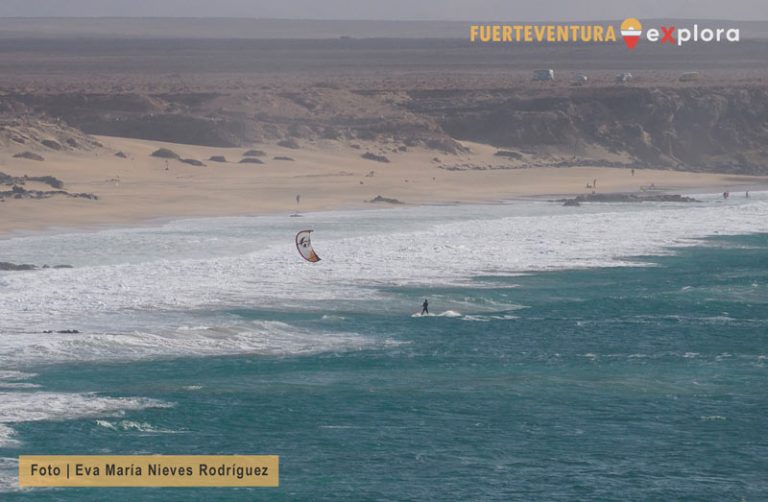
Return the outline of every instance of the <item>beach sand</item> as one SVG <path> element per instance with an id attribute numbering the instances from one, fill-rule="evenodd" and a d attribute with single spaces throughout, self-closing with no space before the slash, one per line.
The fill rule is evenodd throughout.
<path id="1" fill-rule="evenodd" d="M 342 143 L 328 142 L 302 145 L 300 150 L 261 144 L 254 148 L 265 151 L 264 164 L 239 164 L 246 148 L 218 148 L 111 137 L 96 137 L 105 147 L 96 151 L 60 152 L 43 152 L 44 162 L 13 158 L 14 151 L 0 151 L 0 171 L 15 176 L 55 176 L 65 183 L 64 189 L 73 193 L 87 192 L 97 195 L 98 201 L 58 196 L 43 200 L 6 198 L 1 204 L 0 234 L 21 231 L 131 224 L 161 218 L 176 218 L 291 213 L 297 210 L 296 195 L 301 195 L 298 211 L 386 207 L 391 204 L 366 202 L 379 195 L 411 205 L 443 203 L 475 203 L 536 196 L 562 196 L 593 192 L 585 186 L 598 179 L 597 192 L 638 192 L 642 186 L 651 186 L 669 192 L 702 191 L 710 192 L 755 190 L 768 184 L 768 177 L 741 176 L 646 169 L 636 169 L 634 177 L 628 168 L 581 167 L 513 168 L 513 162 L 493 155 L 498 150 L 488 145 L 464 142 L 471 153 L 456 155 L 443 155 L 432 150 L 416 149 L 398 153 L 380 144 L 361 144 L 358 149 Z M 200 167 L 149 156 L 160 147 L 169 148 L 183 157 L 202 160 L 207 166 Z M 367 151 L 386 155 L 390 162 L 384 163 L 360 158 Z M 27 182 L 25 189 L 50 190 L 49 186 L 36 182 Z M 478 166 L 484 170 L 462 167 L 460 171 L 443 170 L 440 166 Z M 224 155 L 229 162 L 220 163 L 207 160 L 214 155 Z M 294 161 L 274 160 L 275 156 L 292 157 Z M 129 158 L 122 159 L 113 154 L 123 151 Z"/>

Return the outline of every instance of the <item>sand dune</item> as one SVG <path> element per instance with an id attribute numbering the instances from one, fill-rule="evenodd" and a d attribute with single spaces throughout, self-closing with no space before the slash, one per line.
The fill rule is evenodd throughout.
<path id="1" fill-rule="evenodd" d="M 0 152 L 0 171 L 15 176 L 54 176 L 62 180 L 66 191 L 94 193 L 99 200 L 76 199 L 57 196 L 42 200 L 6 198 L 1 205 L 0 232 L 136 223 L 157 218 L 168 218 L 279 213 L 291 213 L 297 209 L 296 195 L 301 194 L 300 211 L 380 207 L 388 205 L 365 202 L 379 195 L 409 204 L 468 203 L 495 201 L 525 196 L 566 195 L 592 192 L 585 186 L 597 179 L 599 192 L 636 191 L 653 183 L 656 187 L 673 191 L 692 189 L 712 191 L 753 189 L 768 183 L 768 177 L 753 177 L 638 169 L 633 177 L 627 168 L 576 167 L 570 168 L 515 168 L 512 160 L 494 156 L 497 150 L 487 145 L 465 142 L 471 153 L 456 155 L 438 155 L 429 150 L 389 151 L 380 144 L 361 144 L 359 149 L 331 141 L 304 145 L 299 149 L 262 144 L 255 148 L 264 151 L 263 164 L 240 164 L 245 148 L 218 148 L 109 137 L 98 137 L 105 147 L 94 151 L 66 151 L 46 153 L 44 162 L 13 158 L 13 151 Z M 163 147 L 171 149 L 182 157 L 202 160 L 207 166 L 201 167 L 150 156 L 152 152 Z M 361 158 L 365 151 L 386 156 L 390 162 L 384 163 Z M 225 156 L 227 163 L 208 161 L 214 155 Z M 471 166 L 466 170 L 448 171 L 445 166 Z M 44 189 L 36 182 L 27 182 L 26 189 Z M 114 156 L 117 151 L 125 152 L 127 159 Z M 274 157 L 289 157 L 295 160 L 275 160 Z"/>

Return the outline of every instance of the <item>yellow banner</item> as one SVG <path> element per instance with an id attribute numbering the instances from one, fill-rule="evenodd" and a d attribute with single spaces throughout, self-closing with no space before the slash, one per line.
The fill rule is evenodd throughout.
<path id="1" fill-rule="evenodd" d="M 279 456 L 271 455 L 249 456 L 235 455 L 202 456 L 190 455 L 146 455 L 142 456 L 19 456 L 19 487 L 279 487 Z"/>

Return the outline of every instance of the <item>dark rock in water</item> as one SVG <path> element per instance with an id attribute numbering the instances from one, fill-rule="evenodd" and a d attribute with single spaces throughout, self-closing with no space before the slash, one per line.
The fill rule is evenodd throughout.
<path id="1" fill-rule="evenodd" d="M 62 148 L 61 144 L 55 141 L 46 139 L 41 141 L 41 144 L 48 148 L 49 148 L 53 150 L 61 150 Z"/>
<path id="2" fill-rule="evenodd" d="M 7 262 L 0 262 L 0 271 L 22 271 L 35 270 L 38 268 L 34 265 L 30 264 L 15 264 Z"/>
<path id="3" fill-rule="evenodd" d="M 178 154 L 171 150 L 166 148 L 160 148 L 152 153 L 151 156 L 160 158 L 175 159 L 179 159 L 180 157 Z"/>
<path id="4" fill-rule="evenodd" d="M 209 157 L 209 161 L 224 163 L 228 162 L 227 161 L 225 157 L 225 156 L 216 155 Z"/>
<path id="5" fill-rule="evenodd" d="M 247 157 L 240 160 L 239 163 L 246 163 L 259 164 L 263 164 L 265 163 L 261 160 L 257 158 L 249 157 Z"/>
<path id="6" fill-rule="evenodd" d="M 252 149 L 253 150 L 247 150 L 247 151 L 243 153 L 243 157 L 261 157 L 266 156 L 266 152 L 260 150 L 256 150 Z"/>
<path id="7" fill-rule="evenodd" d="M 377 203 L 382 202 L 380 203 L 399 204 L 403 204 L 403 202 L 402 202 L 397 199 L 384 197 L 380 195 L 377 195 L 377 196 L 369 201 L 367 202 L 373 203 Z"/>
<path id="8" fill-rule="evenodd" d="M 388 163 L 390 162 L 388 158 L 386 156 L 380 155 L 375 154 L 370 152 L 365 152 L 361 157 L 368 160 L 371 160 L 384 163 Z"/>
<path id="9" fill-rule="evenodd" d="M 124 152 L 120 151 L 118 151 L 115 155 L 116 157 L 123 158 L 123 159 L 127 158 L 127 156 Z"/>
<path id="10" fill-rule="evenodd" d="M 678 194 L 647 194 L 621 193 L 600 193 L 598 194 L 588 194 L 580 195 L 573 199 L 564 199 L 558 200 L 566 205 L 574 205 L 573 202 L 577 203 L 586 202 L 623 202 L 634 203 L 647 201 L 648 202 L 680 202 L 684 203 L 697 202 L 701 202 L 696 199 Z"/>
<path id="11" fill-rule="evenodd" d="M 283 147 L 293 149 L 299 149 L 300 145 L 293 139 L 285 139 L 287 140 L 282 140 L 277 143 L 277 145 Z"/>
<path id="12" fill-rule="evenodd" d="M 22 271 L 37 270 L 38 268 L 36 265 L 30 264 L 15 264 L 7 262 L 0 262 L 0 271 Z M 46 264 L 39 268 L 45 269 L 69 269 L 74 268 L 72 265 L 62 264 L 50 266 Z"/>
<path id="13" fill-rule="evenodd" d="M 16 154 L 12 157 L 17 158 L 21 158 L 31 160 L 39 161 L 43 161 L 46 159 L 40 155 L 33 152 L 28 151 L 24 151 Z"/>
<path id="14" fill-rule="evenodd" d="M 563 206 L 580 206 L 580 202 L 575 199 L 569 199 L 571 200 L 566 200 L 563 204 Z"/>
<path id="15" fill-rule="evenodd" d="M 204 163 L 196 159 L 180 159 L 179 158 L 180 162 L 195 166 L 202 167 L 206 166 L 205 165 Z"/>
<path id="16" fill-rule="evenodd" d="M 285 156 L 277 156 L 273 157 L 273 160 L 288 161 L 293 161 L 295 160 L 291 157 Z"/>
<path id="17" fill-rule="evenodd" d="M 59 330 L 54 332 L 53 330 L 46 330 L 42 331 L 42 333 L 47 334 L 57 333 L 58 334 L 78 334 L 81 332 L 78 330 L 72 329 L 69 329 L 65 330 Z"/>

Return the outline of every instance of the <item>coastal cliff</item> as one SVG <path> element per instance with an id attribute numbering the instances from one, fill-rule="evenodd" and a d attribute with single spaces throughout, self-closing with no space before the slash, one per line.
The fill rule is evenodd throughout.
<path id="1" fill-rule="evenodd" d="M 511 89 L 359 90 L 334 86 L 313 85 L 289 91 L 269 88 L 246 93 L 84 94 L 7 94 L 0 99 L 0 109 L 8 113 L 54 117 L 85 133 L 224 147 L 290 139 L 308 141 L 371 141 L 402 148 L 422 146 L 451 155 L 464 151 L 458 140 L 489 144 L 519 156 L 518 167 L 583 165 L 641 167 L 746 174 L 768 174 L 768 88 L 759 86 L 682 86 L 653 87 L 613 86 L 575 87 L 560 84 L 556 86 L 527 86 Z"/>

